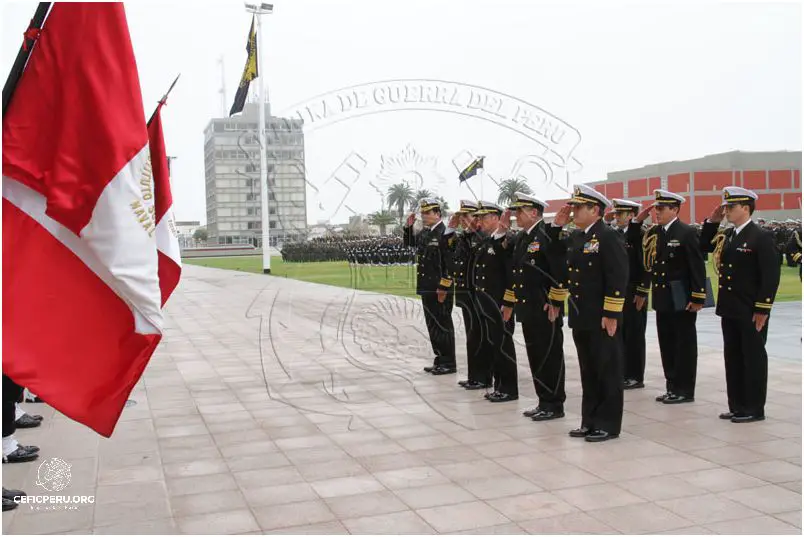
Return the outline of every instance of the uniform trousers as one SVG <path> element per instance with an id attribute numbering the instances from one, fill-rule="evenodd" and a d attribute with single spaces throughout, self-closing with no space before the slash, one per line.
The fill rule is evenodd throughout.
<path id="1" fill-rule="evenodd" d="M 675 312 L 657 311 L 656 316 L 657 332 L 661 356 L 666 382 L 666 391 L 670 393 L 694 399 L 697 371 L 697 360 L 698 354 L 696 325 L 697 313 L 686 311 Z"/>
<path id="2" fill-rule="evenodd" d="M 557 322 L 550 322 L 546 313 L 540 309 L 523 310 L 524 306 L 519 306 L 517 310 L 518 316 L 526 346 L 527 355 L 535 390 L 539 400 L 538 408 L 545 411 L 563 412 L 566 398 L 565 387 L 565 364 L 563 350 L 563 333 L 562 326 Z"/>
<path id="3" fill-rule="evenodd" d="M 424 311 L 426 324 L 432 348 L 435 355 L 434 366 L 456 368 L 454 328 L 451 314 L 453 307 L 454 293 L 449 291 L 443 303 L 439 303 L 436 292 L 423 293 L 421 297 Z"/>
<path id="4" fill-rule="evenodd" d="M 623 391 L 623 382 L 622 333 L 618 325 L 618 330 L 612 338 L 603 329 L 573 329 L 573 337 L 578 355 L 582 387 L 582 426 L 592 430 L 603 430 L 612 435 L 619 435 L 621 430 L 624 400 Z"/>
<path id="5" fill-rule="evenodd" d="M 643 383 L 646 359 L 646 344 L 645 335 L 647 324 L 647 302 L 641 310 L 637 310 L 634 300 L 636 293 L 635 288 L 637 284 L 629 284 L 623 311 L 623 323 L 622 327 L 625 351 L 625 379 L 632 379 Z"/>
<path id="6" fill-rule="evenodd" d="M 489 358 L 490 370 L 493 381 L 494 391 L 518 397 L 518 378 L 513 334 L 515 327 L 514 315 L 507 323 L 503 321 L 501 310 L 502 302 L 485 292 L 477 291 L 475 295 L 482 328 L 481 354 Z"/>
<path id="7" fill-rule="evenodd" d="M 738 319 L 722 317 L 721 322 L 724 344 L 724 353 L 729 411 L 737 415 L 764 416 L 764 408 L 767 393 L 768 361 L 766 346 L 769 320 L 765 324 L 761 332 L 757 332 L 753 321 L 746 319 Z"/>

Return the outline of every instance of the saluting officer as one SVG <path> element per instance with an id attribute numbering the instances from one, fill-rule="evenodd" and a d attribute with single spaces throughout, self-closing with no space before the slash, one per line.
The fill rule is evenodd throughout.
<path id="1" fill-rule="evenodd" d="M 647 295 L 650 289 L 650 273 L 644 269 L 642 244 L 644 232 L 641 224 L 633 220 L 641 209 L 641 203 L 623 199 L 612 199 L 616 219 L 615 228 L 625 240 L 625 245 L 629 258 L 629 281 L 624 308 L 622 329 L 624 344 L 624 389 L 644 388 L 644 376 L 646 357 Z"/>
<path id="2" fill-rule="evenodd" d="M 500 226 L 500 218 L 503 213 L 501 206 L 488 201 L 479 201 L 479 210 L 475 213 L 479 220 L 479 231 L 484 239 L 476 247 L 473 259 L 472 281 L 483 332 L 480 357 L 490 357 L 494 391 L 485 395 L 488 400 L 497 403 L 518 400 L 518 381 L 513 334 L 515 326 L 512 317 L 504 321 L 501 310 L 506 289 L 510 289 L 511 261 L 511 250 L 508 243 L 514 239 L 505 226 Z M 507 212 L 505 218 L 510 218 Z"/>
<path id="3" fill-rule="evenodd" d="M 798 230 L 794 230 L 787 244 L 786 251 L 789 253 L 794 264 L 799 266 L 800 280 L 802 276 L 802 246 L 800 233 Z"/>
<path id="4" fill-rule="evenodd" d="M 449 229 L 456 229 L 455 236 L 447 240 L 453 248 L 453 280 L 455 287 L 455 305 L 461 308 L 466 334 L 466 343 L 468 378 L 457 383 L 467 390 L 485 389 L 491 385 L 490 367 L 487 356 L 481 356 L 482 330 L 474 290 L 471 286 L 473 265 L 472 258 L 481 238 L 476 231 L 476 220 L 473 215 L 479 208 L 478 203 L 470 200 L 461 200 L 459 209 L 450 220 Z"/>
<path id="5" fill-rule="evenodd" d="M 565 387 L 565 366 L 563 348 L 563 307 L 568 293 L 565 283 L 567 279 L 566 250 L 559 240 L 560 227 L 546 226 L 542 218 L 547 202 L 528 194 L 516 192 L 510 209 L 514 210 L 520 231 L 513 241 L 511 286 L 504 294 L 503 318 L 508 321 L 515 312 L 515 320 L 521 323 L 532 378 L 539 403 L 535 408 L 525 410 L 523 414 L 535 421 L 544 421 L 564 417 Z"/>
<path id="6" fill-rule="evenodd" d="M 758 196 L 755 192 L 738 187 L 726 187 L 724 191 L 723 205 L 715 209 L 703 227 L 701 242 L 706 251 L 714 252 L 714 265 L 719 278 L 719 287 L 716 314 L 721 317 L 729 411 L 719 415 L 720 419 L 730 419 L 734 424 L 765 420 L 764 409 L 766 400 L 768 359 L 765 347 L 768 328 L 768 320 L 780 280 L 780 267 L 777 261 L 777 249 L 772 235 L 753 223 L 751 218 Z M 718 230 L 724 214 L 733 227 L 720 234 Z"/>
<path id="7" fill-rule="evenodd" d="M 441 218 L 441 203 L 435 198 L 424 198 L 418 203 L 424 227 L 420 233 L 415 234 L 412 226 L 415 220 L 415 213 L 409 216 L 403 230 L 404 243 L 408 246 L 417 247 L 417 294 L 421 296 L 428 332 L 435 357 L 433 367 L 424 367 L 425 371 L 438 375 L 456 373 L 454 330 L 451 314 L 453 306 L 454 294 L 451 277 L 452 269 L 451 249 L 448 244 L 449 235 L 445 235 L 446 227 Z"/>
<path id="8" fill-rule="evenodd" d="M 655 203 L 641 211 L 636 220 L 641 223 L 653 209 L 656 223 L 645 235 L 644 241 L 646 269 L 651 271 L 652 305 L 656 313 L 657 334 L 666 382 L 666 393 L 656 397 L 656 401 L 666 404 L 694 402 L 698 354 L 696 325 L 697 313 L 703 307 L 706 298 L 704 261 L 696 229 L 680 220 L 679 211 L 685 197 L 658 188 L 655 192 Z"/>
<path id="9" fill-rule="evenodd" d="M 614 229 L 604 223 L 602 217 L 606 209 L 611 205 L 608 199 L 597 191 L 585 185 L 577 185 L 568 205 L 561 209 L 554 219 L 553 226 L 562 226 L 568 223 L 571 210 L 578 229 L 566 240 L 569 289 L 569 322 L 578 355 L 583 393 L 581 426 L 569 432 L 571 437 L 581 437 L 590 442 L 599 442 L 617 438 L 621 431 L 623 408 L 623 347 L 621 329 L 628 277 L 628 258 L 623 241 Z"/>

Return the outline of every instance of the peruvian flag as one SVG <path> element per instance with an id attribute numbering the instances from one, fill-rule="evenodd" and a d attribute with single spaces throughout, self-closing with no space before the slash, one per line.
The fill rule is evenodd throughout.
<path id="1" fill-rule="evenodd" d="M 172 197 L 169 177 L 170 173 L 164 140 L 161 119 L 161 109 L 166 103 L 166 96 L 159 103 L 155 112 L 148 124 L 149 145 L 155 196 L 156 245 L 158 252 L 158 274 L 162 307 L 178 284 L 181 273 L 181 264 L 180 249 L 176 232 L 172 208 Z"/>
<path id="2" fill-rule="evenodd" d="M 163 324 L 156 241 L 155 197 L 149 155 L 149 141 L 136 65 L 123 5 L 119 3 L 56 3 L 51 9 L 3 117 L 3 371 L 17 383 L 32 390 L 59 411 L 109 437 L 128 398 L 161 338 Z"/>

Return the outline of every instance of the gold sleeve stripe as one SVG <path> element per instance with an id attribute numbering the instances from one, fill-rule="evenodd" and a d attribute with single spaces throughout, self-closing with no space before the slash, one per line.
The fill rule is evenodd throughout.
<path id="1" fill-rule="evenodd" d="M 757 302 L 756 304 L 755 302 L 755 307 L 758 308 L 766 309 L 770 309 L 772 308 L 772 304 L 768 303 L 763 303 Z"/>
<path id="2" fill-rule="evenodd" d="M 506 290 L 504 294 L 503 301 L 508 302 L 516 302 L 516 298 L 515 293 L 511 290 Z"/>
<path id="3" fill-rule="evenodd" d="M 569 290 L 565 289 L 559 289 L 552 286 L 548 294 L 548 299 L 554 301 L 563 301 L 567 298 L 569 294 Z"/>
<path id="4" fill-rule="evenodd" d="M 638 292 L 648 293 L 650 290 L 649 288 L 641 287 L 638 286 L 637 289 Z"/>
<path id="5" fill-rule="evenodd" d="M 624 304 L 614 304 L 604 301 L 603 309 L 606 311 L 620 313 L 618 312 L 622 312 Z"/>
<path id="6" fill-rule="evenodd" d="M 440 285 L 444 287 L 450 287 L 452 284 L 452 280 L 447 278 L 442 278 L 440 281 Z"/>
<path id="7" fill-rule="evenodd" d="M 625 300 L 624 298 L 617 298 L 605 296 L 604 299 L 605 302 L 610 302 L 614 304 L 624 304 Z"/>
<path id="8" fill-rule="evenodd" d="M 706 295 L 707 294 L 703 293 L 692 292 L 691 295 L 694 298 L 702 299 L 706 299 Z"/>
<path id="9" fill-rule="evenodd" d="M 794 262 L 798 262 L 801 259 L 802 255 L 801 253 L 797 253 L 792 256 Z"/>

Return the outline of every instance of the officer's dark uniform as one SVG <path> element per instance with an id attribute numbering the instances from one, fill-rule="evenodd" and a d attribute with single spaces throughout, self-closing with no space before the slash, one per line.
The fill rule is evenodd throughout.
<path id="1" fill-rule="evenodd" d="M 505 234 L 497 238 L 479 232 L 483 237 L 475 249 L 473 257 L 472 284 L 482 328 L 481 357 L 490 357 L 491 373 L 494 391 L 486 396 L 490 402 L 505 402 L 518 399 L 518 380 L 515 349 L 513 339 L 515 324 L 513 316 L 508 322 L 504 322 L 501 311 L 506 290 L 510 288 L 512 250 L 509 246 L 509 241 L 513 241 L 513 234 Z M 502 208 L 493 203 L 481 201 L 477 215 L 490 214 L 502 215 Z M 481 362 L 477 367 L 482 368 L 486 364 Z"/>
<path id="2" fill-rule="evenodd" d="M 426 229 L 415 235 L 411 226 L 404 226 L 403 231 L 405 245 L 417 247 L 417 294 L 421 296 L 428 332 L 435 357 L 432 369 L 426 368 L 435 375 L 456 372 L 454 329 L 451 315 L 454 301 L 454 292 L 451 277 L 453 271 L 451 249 L 448 244 L 449 235 L 444 235 L 446 227 L 442 220 L 431 230 Z M 420 210 L 424 212 L 440 208 L 439 201 L 432 199 L 425 199 L 420 202 Z M 447 296 L 443 303 L 439 303 L 436 292 L 439 289 L 447 290 Z"/>
<path id="3" fill-rule="evenodd" d="M 620 436 L 623 411 L 623 345 L 622 334 L 623 310 L 628 280 L 628 256 L 623 241 L 614 230 L 600 219 L 586 230 L 575 231 L 566 242 L 568 249 L 567 257 L 569 289 L 569 323 L 578 355 L 583 393 L 581 427 L 570 432 L 573 437 L 586 437 L 586 441 L 602 441 Z M 609 204 L 603 196 L 585 185 L 578 185 L 570 204 L 598 203 L 602 209 Z M 617 319 L 617 330 L 612 338 L 602 326 L 603 317 Z"/>
<path id="4" fill-rule="evenodd" d="M 524 411 L 524 415 L 536 421 L 542 421 L 564 417 L 565 387 L 565 366 L 563 348 L 563 316 L 564 302 L 568 294 L 565 283 L 567 279 L 566 249 L 559 241 L 560 227 L 546 225 L 542 219 L 530 229 L 520 230 L 513 242 L 511 288 L 505 292 L 504 304 L 514 308 L 515 318 L 520 324 L 525 342 L 532 379 L 539 403 L 536 408 Z M 515 210 L 521 207 L 532 207 L 544 210 L 545 204 L 528 195 L 517 193 L 510 209 Z M 561 315 L 551 323 L 544 309 L 547 303 L 560 308 Z"/>
<path id="5" fill-rule="evenodd" d="M 645 335 L 647 323 L 647 303 L 641 310 L 637 310 L 634 300 L 638 296 L 647 298 L 650 288 L 650 273 L 644 269 L 643 256 L 643 237 L 644 233 L 641 223 L 631 222 L 625 229 L 615 228 L 624 240 L 629 259 L 629 281 L 623 313 L 623 324 L 622 328 L 624 345 L 624 389 L 631 389 L 644 387 L 644 375 L 646 359 L 646 342 Z M 613 199 L 614 211 L 638 211 L 642 204 L 627 200 Z"/>
<path id="6" fill-rule="evenodd" d="M 673 404 L 694 401 L 698 354 L 696 325 L 697 313 L 685 310 L 688 303 L 704 304 L 706 299 L 705 282 L 705 266 L 696 230 L 691 226 L 677 219 L 665 230 L 665 226 L 655 225 L 646 233 L 647 267 L 651 269 L 652 305 L 656 313 L 657 332 L 666 383 L 666 393 L 659 396 L 655 400 L 668 404 Z M 680 205 L 681 201 L 675 195 L 665 191 L 656 191 L 656 204 Z"/>
<path id="7" fill-rule="evenodd" d="M 448 243 L 453 245 L 453 279 L 455 287 L 455 304 L 461 309 L 466 333 L 466 343 L 468 376 L 467 380 L 458 382 L 463 387 L 470 390 L 488 388 L 491 384 L 490 357 L 482 355 L 482 326 L 478 312 L 474 289 L 470 284 L 474 267 L 472 259 L 476 249 L 481 239 L 474 229 L 466 229 L 461 232 L 457 232 L 453 238 L 448 239 Z M 477 203 L 467 200 L 462 200 L 458 213 L 474 213 L 479 208 Z"/>
<path id="8" fill-rule="evenodd" d="M 769 323 L 769 319 L 758 333 L 753 318 L 754 314 L 770 314 L 780 280 L 780 266 L 777 262 L 777 249 L 772 235 L 750 221 L 737 234 L 735 227 L 718 234 L 719 224 L 707 221 L 702 232 L 702 246 L 708 251 L 713 251 L 719 279 L 716 314 L 720 316 L 724 342 L 724 352 L 729 412 L 720 415 L 722 419 L 730 419 L 734 422 L 756 421 L 763 418 L 767 391 L 767 375 L 768 361 L 765 347 Z M 755 199 L 756 194 L 750 191 L 727 189 L 724 197 L 727 204 Z"/>
<path id="9" fill-rule="evenodd" d="M 800 274 L 800 281 L 802 274 L 802 250 L 801 237 L 799 231 L 794 231 L 787 244 L 787 251 L 790 255 L 794 265 L 798 265 Z"/>

